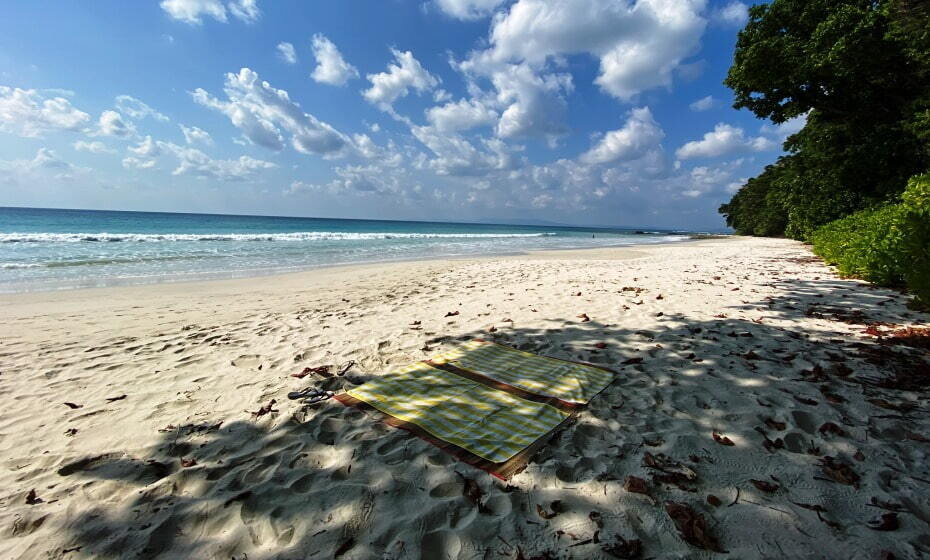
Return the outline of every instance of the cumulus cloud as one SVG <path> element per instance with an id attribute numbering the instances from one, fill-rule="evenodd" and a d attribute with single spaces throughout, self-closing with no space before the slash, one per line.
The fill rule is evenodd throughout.
<path id="1" fill-rule="evenodd" d="M 746 136 L 743 129 L 724 123 L 718 123 L 713 130 L 705 134 L 701 140 L 687 142 L 676 151 L 676 155 L 680 160 L 696 158 L 711 158 L 743 151 L 765 151 L 777 147 L 776 143 L 769 139 L 761 136 L 751 138 Z"/>
<path id="2" fill-rule="evenodd" d="M 29 90 L 0 86 L 0 131 L 23 137 L 35 138 L 43 136 L 45 132 L 61 130 L 82 131 L 90 119 L 88 114 L 72 106 L 69 100 L 61 97 L 46 98 L 33 88 Z"/>
<path id="3" fill-rule="evenodd" d="M 298 104 L 292 101 L 287 91 L 275 88 L 265 81 L 261 81 L 257 73 L 248 68 L 243 68 L 237 73 L 227 73 L 224 88 L 227 100 L 218 99 L 199 87 L 191 94 L 197 103 L 225 114 L 250 142 L 280 152 L 288 142 L 297 152 L 327 156 L 338 156 L 350 143 L 350 139 L 328 124 L 301 110 Z"/>
<path id="4" fill-rule="evenodd" d="M 72 146 L 77 151 L 82 151 L 97 154 L 112 154 L 117 152 L 107 147 L 103 142 L 97 141 L 85 141 L 81 140 L 73 143 Z"/>
<path id="5" fill-rule="evenodd" d="M 482 146 L 478 147 L 468 140 L 456 134 L 443 133 L 430 126 L 411 126 L 411 133 L 436 156 L 432 159 L 426 158 L 420 163 L 421 167 L 430 169 L 439 175 L 454 176 L 483 176 L 490 172 L 516 168 L 520 162 L 512 153 L 512 149 L 499 139 L 480 139 Z"/>
<path id="6" fill-rule="evenodd" d="M 179 125 L 187 144 L 193 144 L 200 143 L 206 145 L 213 145 L 213 140 L 209 133 L 195 126 L 188 127 L 182 124 Z"/>
<path id="7" fill-rule="evenodd" d="M 450 16 L 458 19 L 467 20 L 473 20 L 485 17 L 494 11 L 494 10 L 506 0 L 436 0 L 435 4 L 441 11 Z"/>
<path id="8" fill-rule="evenodd" d="M 228 21 L 227 11 L 237 18 L 246 23 L 254 23 L 260 17 L 260 11 L 257 5 L 257 0 L 232 0 L 225 4 L 220 0 L 163 0 L 160 4 L 161 8 L 173 19 L 193 25 L 198 25 L 202 23 L 202 18 L 207 16 L 224 23 Z"/>
<path id="9" fill-rule="evenodd" d="M 356 68 L 345 61 L 335 44 L 322 34 L 318 33 L 312 37 L 312 48 L 317 65 L 311 74 L 312 78 L 318 82 L 336 86 L 341 86 L 351 79 L 358 78 L 359 74 Z"/>
<path id="10" fill-rule="evenodd" d="M 748 21 L 748 6 L 742 2 L 736 1 L 732 1 L 721 9 L 717 14 L 717 18 L 722 22 L 728 25 L 739 27 L 744 26 Z"/>
<path id="11" fill-rule="evenodd" d="M 261 171 L 277 167 L 274 163 L 253 158 L 244 155 L 234 159 L 214 159 L 198 149 L 182 146 L 169 142 L 157 141 L 156 145 L 158 149 L 163 150 L 175 156 L 178 161 L 177 167 L 172 171 L 172 175 L 190 175 L 206 179 L 212 179 L 222 181 L 242 181 L 253 178 Z"/>
<path id="12" fill-rule="evenodd" d="M 392 109 L 392 105 L 398 98 L 406 96 L 411 88 L 419 93 L 430 90 L 439 85 L 439 79 L 428 72 L 413 55 L 410 51 L 402 52 L 392 48 L 391 50 L 396 63 L 389 64 L 386 72 L 366 75 L 372 86 L 368 89 L 363 91 L 363 95 L 366 100 L 382 109 L 387 111 Z"/>
<path id="13" fill-rule="evenodd" d="M 297 63 L 298 59 L 294 45 L 288 42 L 282 42 L 277 45 L 278 56 L 287 63 L 292 65 Z"/>
<path id="14" fill-rule="evenodd" d="M 573 90 L 571 75 L 565 73 L 538 75 L 526 64 L 506 65 L 506 66 L 492 73 L 491 80 L 497 91 L 496 101 L 506 107 L 502 112 L 496 130 L 499 137 L 512 138 L 542 136 L 553 138 L 568 131 L 564 123 L 566 108 L 565 95 Z"/>
<path id="15" fill-rule="evenodd" d="M 691 103 L 689 106 L 692 111 L 699 112 L 705 111 L 713 108 L 715 101 L 712 95 L 708 95 Z"/>
<path id="16" fill-rule="evenodd" d="M 116 107 L 119 112 L 128 117 L 137 120 L 149 117 L 159 121 L 166 122 L 170 120 L 167 116 L 159 112 L 140 100 L 128 95 L 120 95 L 116 97 Z"/>
<path id="17" fill-rule="evenodd" d="M 105 136 L 126 137 L 131 136 L 135 134 L 135 129 L 133 125 L 123 120 L 122 116 L 118 112 L 110 110 L 104 110 L 100 116 L 98 122 L 96 134 Z"/>
<path id="18" fill-rule="evenodd" d="M 443 105 L 430 108 L 426 111 L 427 120 L 440 132 L 451 132 L 470 129 L 482 126 L 490 126 L 497 122 L 498 116 L 496 111 L 475 100 L 462 99 L 457 102 L 450 102 Z"/>
<path id="19" fill-rule="evenodd" d="M 617 161 L 636 159 L 645 155 L 648 150 L 656 149 L 664 137 L 664 133 L 654 119 L 648 106 L 631 110 L 628 119 L 622 128 L 607 132 L 595 146 L 581 156 L 581 161 L 585 163 L 594 164 L 612 163 Z"/>
<path id="20" fill-rule="evenodd" d="M 158 143 L 152 139 L 152 137 L 147 135 L 147 136 L 137 144 L 126 149 L 137 156 L 148 158 L 153 158 L 159 156 L 161 153 L 161 148 Z"/>
<path id="21" fill-rule="evenodd" d="M 567 0 L 556 2 L 545 0 L 518 0 L 505 15 L 495 18 L 490 37 L 490 48 L 471 55 L 468 66 L 474 71 L 486 73 L 500 63 L 524 61 L 538 68 L 555 56 L 588 53 L 598 58 L 601 70 L 595 81 L 606 93 L 626 101 L 645 90 L 671 85 L 674 70 L 697 49 L 707 21 L 701 16 L 707 0 L 639 0 L 633 3 L 610 0 Z"/>

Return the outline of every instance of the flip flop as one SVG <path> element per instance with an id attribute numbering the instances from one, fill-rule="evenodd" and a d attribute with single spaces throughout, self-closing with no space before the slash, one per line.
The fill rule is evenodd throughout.
<path id="1" fill-rule="evenodd" d="M 287 395 L 290 400 L 296 400 L 308 397 L 313 397 L 324 393 L 319 389 L 315 387 L 311 387 L 299 391 L 295 391 L 291 392 Z"/>

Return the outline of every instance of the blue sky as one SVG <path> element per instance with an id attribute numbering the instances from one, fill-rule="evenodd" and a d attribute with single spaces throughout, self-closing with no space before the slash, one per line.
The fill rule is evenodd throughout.
<path id="1" fill-rule="evenodd" d="M 724 225 L 716 210 L 741 184 L 779 156 L 784 137 L 804 124 L 798 121 L 775 127 L 731 107 L 731 93 L 723 85 L 737 33 L 746 20 L 746 4 L 730 0 L 349 0 L 334 2 L 267 0 L 59 1 L 6 2 L 0 22 L 0 205 L 367 218 L 473 221 L 549 221 L 569 224 L 717 228 Z"/>

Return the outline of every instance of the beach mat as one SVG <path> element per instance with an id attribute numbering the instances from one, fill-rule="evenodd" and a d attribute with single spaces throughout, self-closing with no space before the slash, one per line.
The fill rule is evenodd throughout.
<path id="1" fill-rule="evenodd" d="M 508 359 L 495 361 L 496 353 L 490 356 L 490 363 L 506 364 L 502 370 L 488 369 L 487 354 L 477 361 L 460 360 L 467 352 L 487 348 L 491 343 L 472 341 L 480 344 L 467 343 L 464 353 L 447 353 L 441 358 L 410 365 L 335 396 L 342 404 L 383 414 L 385 423 L 409 431 L 461 460 L 506 480 L 523 469 L 536 452 L 562 427 L 573 418 L 574 413 L 582 404 L 569 402 L 550 396 L 532 393 L 524 389 L 498 381 L 495 377 L 503 377 L 516 382 L 514 374 L 519 356 L 507 355 Z M 566 387 L 565 378 L 555 375 L 552 387 Z M 459 368 L 455 363 L 467 364 L 479 369 L 482 373 Z M 541 368 L 533 367 L 530 377 L 538 380 Z M 577 386 L 589 388 L 594 385 L 586 382 Z M 570 371 L 563 368 L 553 368 L 557 372 Z M 571 362 L 552 360 L 560 363 L 578 365 Z M 539 362 L 526 360 L 532 367 Z M 539 356 L 519 352 L 534 358 Z M 584 366 L 602 372 L 592 366 Z"/>
<path id="2" fill-rule="evenodd" d="M 448 366 L 476 374 L 535 395 L 557 399 L 570 405 L 586 404 L 612 381 L 614 372 L 606 368 L 582 363 L 541 356 L 492 342 L 476 339 L 432 358 L 427 362 L 438 367 Z"/>

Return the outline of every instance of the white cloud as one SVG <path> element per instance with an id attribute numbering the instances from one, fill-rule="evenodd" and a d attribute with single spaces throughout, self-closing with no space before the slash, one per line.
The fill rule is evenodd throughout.
<path id="1" fill-rule="evenodd" d="M 127 137 L 135 134 L 135 129 L 133 125 L 124 121 L 118 112 L 110 110 L 106 110 L 102 112 L 98 122 L 98 128 L 96 134 L 106 136 Z"/>
<path id="2" fill-rule="evenodd" d="M 158 157 L 162 151 L 157 141 L 154 141 L 151 136 L 147 136 L 135 146 L 126 149 L 137 156 L 149 158 Z"/>
<path id="3" fill-rule="evenodd" d="M 235 17 L 246 23 L 254 23 L 261 16 L 256 0 L 232 0 L 225 5 L 221 0 L 163 0 L 160 4 L 161 8 L 172 18 L 193 25 L 198 25 L 202 23 L 202 18 L 208 16 L 220 22 L 227 22 L 227 9 Z"/>
<path id="4" fill-rule="evenodd" d="M 89 115 L 71 105 L 70 101 L 62 97 L 45 98 L 34 89 L 29 90 L 0 86 L 0 131 L 23 137 L 41 137 L 46 132 L 59 130 L 82 131 L 90 119 Z"/>
<path id="5" fill-rule="evenodd" d="M 268 82 L 261 81 L 257 73 L 248 68 L 242 68 L 238 74 L 227 73 L 223 92 L 229 97 L 227 101 L 219 100 L 200 88 L 191 93 L 197 103 L 225 114 L 250 142 L 278 151 L 282 150 L 288 140 L 293 149 L 302 153 L 329 156 L 339 155 L 350 143 L 349 139 L 328 124 L 301 110 L 298 104 L 291 100 L 287 91 L 273 88 Z"/>
<path id="6" fill-rule="evenodd" d="M 122 161 L 123 167 L 127 169 L 150 169 L 154 168 L 156 164 L 156 160 L 150 159 L 139 158 L 132 156 L 127 156 Z"/>
<path id="7" fill-rule="evenodd" d="M 648 106 L 631 110 L 628 119 L 622 128 L 607 132 L 595 146 L 581 156 L 581 161 L 590 164 L 601 164 L 619 161 L 636 159 L 645 155 L 647 151 L 658 148 L 661 141 L 664 137 L 664 132 L 654 119 Z"/>
<path id="8" fill-rule="evenodd" d="M 49 175 L 59 180 L 68 180 L 74 178 L 74 175 L 89 172 L 89 168 L 76 166 L 59 158 L 54 150 L 42 147 L 38 149 L 34 158 L 30 160 L 0 160 L 0 170 L 17 175 Z"/>
<path id="9" fill-rule="evenodd" d="M 422 163 L 423 167 L 431 169 L 439 175 L 460 176 L 483 176 L 490 172 L 513 169 L 519 165 L 519 161 L 513 156 L 512 151 L 503 141 L 496 139 L 480 139 L 484 149 L 480 149 L 466 139 L 454 134 L 441 132 L 429 126 L 412 126 L 411 131 L 417 139 L 427 147 L 436 157 L 432 159 L 426 158 Z"/>
<path id="10" fill-rule="evenodd" d="M 391 110 L 395 100 L 408 94 L 411 88 L 419 93 L 430 90 L 439 84 L 439 80 L 423 68 L 410 51 L 402 52 L 392 48 L 391 51 L 397 64 L 392 63 L 388 65 L 388 71 L 366 76 L 371 83 L 371 87 L 363 91 L 363 95 L 366 100 L 384 110 Z"/>
<path id="11" fill-rule="evenodd" d="M 163 0 L 160 4 L 161 8 L 172 18 L 190 24 L 200 24 L 203 16 L 210 16 L 219 21 L 223 22 L 227 21 L 226 9 L 223 3 L 219 0 Z"/>
<path id="12" fill-rule="evenodd" d="M 806 124 L 807 120 L 807 114 L 803 114 L 788 120 L 781 124 L 773 125 L 766 124 L 761 126 L 761 133 L 774 136 L 778 142 L 782 143 L 790 136 L 802 130 Z"/>
<path id="13" fill-rule="evenodd" d="M 692 111 L 699 112 L 705 111 L 710 109 L 715 105 L 715 100 L 712 95 L 708 95 L 691 103 L 689 106 Z"/>
<path id="14" fill-rule="evenodd" d="M 292 65 L 297 63 L 298 59 L 294 45 L 288 42 L 281 42 L 276 46 L 279 57 L 287 63 Z"/>
<path id="15" fill-rule="evenodd" d="M 732 1 L 720 10 L 717 14 L 718 19 L 724 23 L 730 25 L 740 27 L 744 26 L 748 21 L 748 6 L 742 2 L 736 1 Z"/>
<path id="16" fill-rule="evenodd" d="M 188 127 L 182 124 L 178 125 L 181 129 L 187 144 L 201 143 L 205 145 L 213 145 L 213 140 L 209 133 L 195 126 Z"/>
<path id="17" fill-rule="evenodd" d="M 341 86 L 351 79 L 358 78 L 359 74 L 356 68 L 344 60 L 336 45 L 322 34 L 318 33 L 312 37 L 312 48 L 317 65 L 311 74 L 312 78 L 318 82 L 336 86 Z"/>
<path id="18" fill-rule="evenodd" d="M 237 18 L 246 23 L 255 23 L 259 18 L 261 13 L 256 0 L 232 0 L 228 5 L 230 12 Z"/>
<path id="19" fill-rule="evenodd" d="M 491 74 L 491 80 L 497 90 L 496 101 L 506 107 L 502 112 L 496 129 L 497 135 L 503 138 L 511 138 L 545 136 L 551 139 L 568 131 L 564 123 L 566 108 L 565 94 L 574 90 L 570 74 L 551 74 L 539 75 L 533 72 L 527 64 L 507 65 Z"/>
<path id="20" fill-rule="evenodd" d="M 777 147 L 776 143 L 769 139 L 764 137 L 747 138 L 742 128 L 737 127 L 724 123 L 718 123 L 713 130 L 705 134 L 701 140 L 687 142 L 676 151 L 676 155 L 679 159 L 704 158 L 716 157 L 742 151 L 765 151 Z"/>
<path id="21" fill-rule="evenodd" d="M 482 126 L 491 126 L 498 120 L 497 112 L 474 100 L 461 99 L 457 102 L 451 102 L 444 105 L 430 108 L 426 111 L 427 120 L 440 132 L 451 132 L 469 129 Z"/>
<path id="22" fill-rule="evenodd" d="M 224 181 L 241 181 L 253 178 L 260 171 L 277 167 L 274 163 L 253 158 L 243 155 L 236 159 L 213 159 L 198 149 L 180 146 L 173 143 L 160 141 L 156 143 L 157 147 L 174 155 L 178 160 L 178 166 L 172 171 L 172 175 L 191 175 L 202 178 Z"/>
<path id="23" fill-rule="evenodd" d="M 607 93 L 626 101 L 643 91 L 671 85 L 674 70 L 697 49 L 707 21 L 701 16 L 707 0 L 642 0 L 632 3 L 609 0 L 566 0 L 555 2 L 544 0 L 518 0 L 506 14 L 495 18 L 490 37 L 490 49 L 473 53 L 467 64 L 472 72 L 488 74 L 500 63 L 525 61 L 535 68 L 541 68 L 549 59 L 563 55 L 590 53 L 600 60 L 600 73 L 595 82 Z"/>
<path id="24" fill-rule="evenodd" d="M 147 117 L 151 117 L 159 121 L 166 122 L 170 120 L 167 116 L 159 112 L 140 100 L 128 95 L 120 95 L 116 97 L 116 107 L 119 112 L 133 119 L 139 120 Z"/>
<path id="25" fill-rule="evenodd" d="M 97 141 L 85 141 L 81 140 L 71 144 L 76 151 L 82 151 L 97 154 L 112 154 L 117 152 L 107 147 L 103 142 Z"/>
<path id="26" fill-rule="evenodd" d="M 473 20 L 485 17 L 494 11 L 494 10 L 506 0 L 436 0 L 436 4 L 441 11 L 452 17 L 464 20 Z"/>

